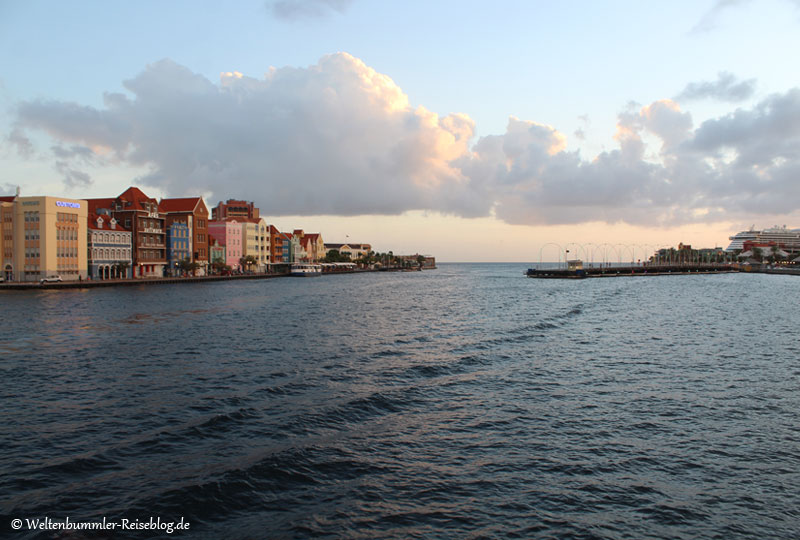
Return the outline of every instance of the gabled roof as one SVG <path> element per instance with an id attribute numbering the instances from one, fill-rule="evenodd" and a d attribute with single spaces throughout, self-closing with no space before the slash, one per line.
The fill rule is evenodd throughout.
<path id="1" fill-rule="evenodd" d="M 207 210 L 201 197 L 190 197 L 186 198 L 164 198 L 159 203 L 159 210 L 166 213 L 173 212 L 195 212 L 201 204 L 207 213 Z"/>
<path id="2" fill-rule="evenodd" d="M 123 210 L 144 210 L 144 203 L 157 203 L 156 199 L 150 197 L 145 194 L 137 187 L 130 187 L 116 198 L 116 200 L 126 201 L 131 203 L 131 207 L 123 208 Z"/>
<path id="3" fill-rule="evenodd" d="M 117 221 L 114 229 L 110 229 L 110 222 L 112 218 L 111 216 L 100 214 L 91 213 L 87 215 L 88 221 L 88 229 L 93 230 L 97 230 L 121 232 L 130 232 L 130 229 L 125 227 L 121 222 Z M 103 224 L 102 229 L 98 229 L 97 226 L 98 219 L 102 220 Z"/>

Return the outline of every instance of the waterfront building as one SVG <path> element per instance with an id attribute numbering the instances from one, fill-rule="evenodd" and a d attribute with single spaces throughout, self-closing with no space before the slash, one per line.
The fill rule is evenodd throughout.
<path id="1" fill-rule="evenodd" d="M 288 264 L 292 262 L 290 258 L 290 251 L 291 235 L 288 236 L 280 231 L 273 225 L 267 225 L 267 233 L 269 238 L 270 248 L 271 264 Z"/>
<path id="2" fill-rule="evenodd" d="M 262 271 L 266 271 L 271 263 L 271 244 L 269 234 L 269 225 L 264 218 L 259 218 L 258 225 L 259 247 L 260 252 L 259 257 L 259 266 Z"/>
<path id="3" fill-rule="evenodd" d="M 254 258 L 257 262 L 257 267 L 253 269 L 261 272 L 265 271 L 270 263 L 271 248 L 268 230 L 269 226 L 263 218 L 239 218 L 243 225 L 243 238 L 244 242 L 243 251 L 245 257 L 250 256 Z"/>
<path id="4" fill-rule="evenodd" d="M 18 196 L 0 198 L 0 231 L 3 273 L 4 279 L 18 281 L 37 281 L 44 277 L 59 276 L 65 281 L 85 278 L 87 274 L 87 200 L 82 200 L 48 196 L 22 197 Z"/>
<path id="5" fill-rule="evenodd" d="M 292 263 L 309 262 L 308 255 L 301 242 L 301 237 L 293 233 L 284 233 L 289 241 L 289 261 Z"/>
<path id="6" fill-rule="evenodd" d="M 321 233 L 306 233 L 301 229 L 295 229 L 293 233 L 294 235 L 299 237 L 302 248 L 306 254 L 306 258 L 308 262 L 317 262 L 323 259 L 327 254 Z"/>
<path id="7" fill-rule="evenodd" d="M 209 254 L 209 235 L 208 231 L 209 211 L 201 196 L 187 198 L 166 198 L 161 200 L 159 204 L 159 211 L 165 216 L 165 225 L 168 229 L 172 223 L 179 222 L 185 224 L 189 230 L 189 257 L 191 261 L 200 265 L 197 271 L 197 275 L 206 275 L 210 261 Z"/>
<path id="8" fill-rule="evenodd" d="M 209 256 L 211 263 L 212 268 L 216 263 L 220 263 L 225 264 L 226 258 L 226 251 L 224 246 L 220 244 L 218 240 L 212 237 L 209 244 Z"/>
<path id="9" fill-rule="evenodd" d="M 132 278 L 164 277 L 166 262 L 166 236 L 164 215 L 159 211 L 158 201 L 154 198 L 149 197 L 136 187 L 130 187 L 116 198 L 110 199 L 88 199 L 90 212 L 97 214 L 107 213 L 115 218 L 117 222 L 132 233 Z"/>
<path id="10" fill-rule="evenodd" d="M 87 244 L 88 274 L 90 279 L 130 278 L 132 270 L 132 234 L 118 223 L 114 217 L 106 214 L 90 214 L 88 218 L 87 231 L 88 240 Z"/>
<path id="11" fill-rule="evenodd" d="M 299 238 L 296 242 L 292 233 L 283 232 L 281 233 L 282 245 L 282 258 L 284 262 L 293 263 L 298 262 L 300 256 L 303 256 L 303 252 L 299 250 L 297 255 L 293 253 L 293 245 L 299 242 Z"/>
<path id="12" fill-rule="evenodd" d="M 363 258 L 369 254 L 372 250 L 371 244 L 348 243 L 344 244 L 332 243 L 334 244 L 324 243 L 326 255 L 331 250 L 337 251 L 342 255 L 348 256 L 352 260 Z"/>
<path id="13" fill-rule="evenodd" d="M 208 226 L 209 235 L 225 248 L 225 254 L 224 263 L 235 270 L 241 270 L 240 259 L 244 256 L 243 249 L 243 230 L 242 223 L 233 218 L 220 221 L 211 221 Z"/>
<path id="14" fill-rule="evenodd" d="M 179 221 L 173 221 L 167 228 L 166 243 L 168 267 L 168 275 L 178 276 L 181 272 L 179 268 L 180 262 L 186 260 L 192 261 L 191 253 L 192 237 L 190 228 L 185 222 Z"/>
<path id="15" fill-rule="evenodd" d="M 211 216 L 213 221 L 220 221 L 231 218 L 242 219 L 240 218 L 259 219 L 259 209 L 255 207 L 253 202 L 229 199 L 225 203 L 219 202 L 217 206 L 213 207 Z"/>

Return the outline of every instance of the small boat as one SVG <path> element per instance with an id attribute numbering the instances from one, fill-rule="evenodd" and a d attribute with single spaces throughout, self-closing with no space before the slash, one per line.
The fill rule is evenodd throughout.
<path id="1" fill-rule="evenodd" d="M 302 263 L 298 264 L 293 264 L 290 269 L 290 275 L 300 277 L 311 277 L 320 276 L 322 273 L 322 266 L 318 264 Z"/>

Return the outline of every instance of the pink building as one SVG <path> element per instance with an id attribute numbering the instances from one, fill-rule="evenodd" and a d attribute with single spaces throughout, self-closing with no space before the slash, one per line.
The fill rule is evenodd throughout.
<path id="1" fill-rule="evenodd" d="M 244 256 L 243 247 L 243 224 L 235 219 L 230 219 L 223 221 L 210 221 L 208 225 L 209 236 L 218 241 L 219 245 L 225 247 L 226 259 L 224 262 L 234 270 L 240 270 L 240 258 Z"/>

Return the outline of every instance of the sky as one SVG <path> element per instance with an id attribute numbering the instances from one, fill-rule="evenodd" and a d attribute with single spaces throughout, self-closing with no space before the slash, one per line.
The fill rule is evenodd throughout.
<path id="1" fill-rule="evenodd" d="M 203 195 L 209 207 L 229 198 L 253 200 L 267 220 L 282 229 L 321 232 L 326 242 L 368 242 L 377 251 L 433 254 L 440 261 L 534 262 L 562 259 L 567 249 L 587 260 L 644 258 L 655 249 L 682 243 L 700 247 L 728 246 L 728 237 L 749 227 L 800 226 L 800 83 L 795 58 L 800 47 L 800 0 L 584 1 L 244 0 L 231 4 L 208 1 L 71 2 L 0 0 L 0 194 L 51 195 L 77 198 L 114 197 L 133 184 L 157 198 Z"/>

